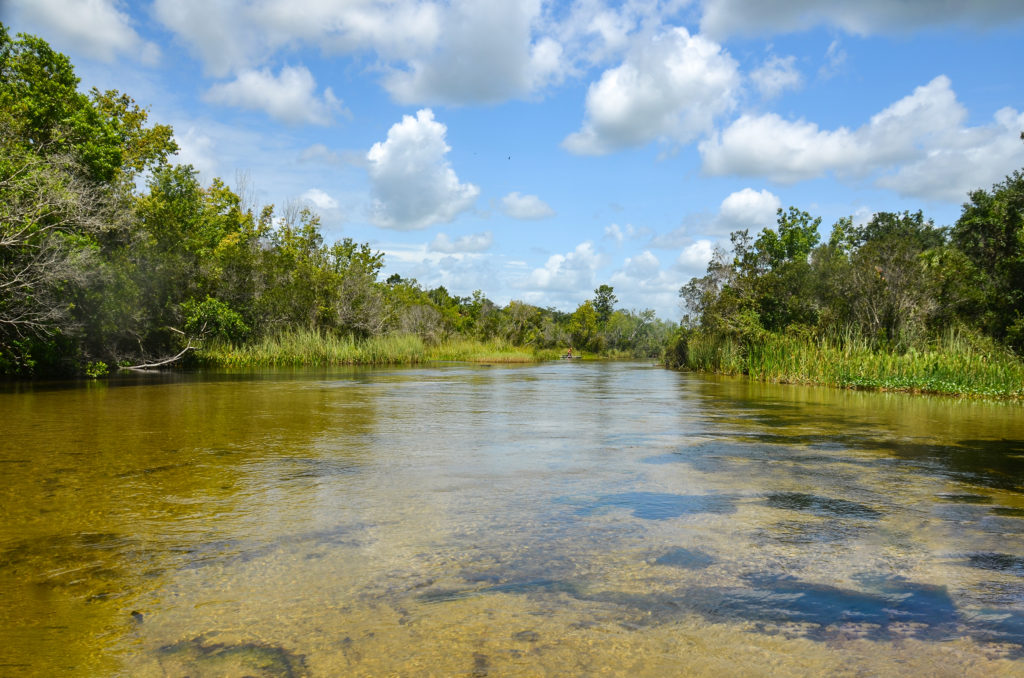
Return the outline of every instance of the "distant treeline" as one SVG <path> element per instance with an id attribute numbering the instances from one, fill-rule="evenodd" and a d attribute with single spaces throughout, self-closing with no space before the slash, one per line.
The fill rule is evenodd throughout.
<path id="1" fill-rule="evenodd" d="M 257 208 L 246 201 L 247 187 L 232 189 L 218 178 L 203 187 L 193 167 L 171 164 L 177 148 L 170 127 L 148 122 L 147 111 L 117 91 L 81 93 L 71 61 L 38 38 L 22 34 L 13 39 L 0 23 L 0 375 L 102 374 L 115 367 L 187 361 L 210 345 L 220 349 L 205 359 L 206 365 L 235 348 L 293 335 L 337 346 L 337 340 L 365 341 L 390 335 L 413 336 L 427 346 L 456 339 L 537 349 L 564 349 L 638 356 L 659 356 L 676 326 L 656 318 L 653 311 L 616 310 L 614 290 L 603 284 L 571 314 L 514 301 L 501 308 L 479 291 L 468 297 L 453 296 L 443 287 L 425 290 L 416 281 L 395 276 L 379 281 L 384 255 L 350 239 L 325 243 L 317 214 L 297 206 Z"/>

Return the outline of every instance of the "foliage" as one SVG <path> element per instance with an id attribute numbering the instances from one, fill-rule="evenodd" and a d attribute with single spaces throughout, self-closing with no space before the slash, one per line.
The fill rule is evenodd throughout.
<path id="1" fill-rule="evenodd" d="M 617 298 L 614 294 L 614 288 L 606 284 L 603 284 L 594 290 L 595 296 L 593 300 L 593 306 L 597 316 L 597 320 L 600 326 L 604 327 L 608 322 L 611 317 Z"/>
<path id="2" fill-rule="evenodd" d="M 479 290 L 462 297 L 442 287 L 423 289 L 416 281 L 395 276 L 379 281 L 384 255 L 349 238 L 327 243 L 317 214 L 298 205 L 254 207 L 218 178 L 204 186 L 195 168 L 170 162 L 176 149 L 170 127 L 149 123 L 147 111 L 119 91 L 82 91 L 70 61 L 37 37 L 21 35 L 13 40 L 0 24 L 0 375 L 42 375 L 66 372 L 101 376 L 106 366 L 162 362 L 198 347 L 195 360 L 208 364 L 310 364 L 412 362 L 429 359 L 519 361 L 558 356 L 570 345 L 585 351 L 655 357 L 674 326 L 657 319 L 652 311 L 617 310 L 613 287 L 604 284 L 573 314 L 514 300 L 501 307 Z"/>
<path id="3" fill-rule="evenodd" d="M 219 300 L 207 296 L 205 300 L 201 302 L 191 299 L 183 303 L 182 307 L 185 318 L 184 328 L 186 335 L 192 336 L 198 339 L 213 338 L 221 338 L 235 342 L 245 341 L 251 330 L 244 322 L 241 315 Z"/>
<path id="4" fill-rule="evenodd" d="M 851 217 L 837 221 L 827 242 L 820 245 L 816 229 L 821 221 L 795 208 L 778 212 L 777 229 L 765 229 L 754 239 L 745 230 L 732 233 L 732 254 L 717 249 L 704 277 L 694 278 L 679 290 L 689 316 L 667 344 L 666 364 L 733 374 L 746 374 L 759 379 L 976 395 L 1020 395 L 1024 363 L 1008 349 L 1024 349 L 1024 174 L 1016 172 L 990 191 L 974 191 L 954 229 L 937 227 L 920 212 L 876 213 L 866 224 L 855 226 Z"/>
<path id="5" fill-rule="evenodd" d="M 978 323 L 989 334 L 1010 344 L 1019 352 L 1024 352 L 1024 247 L 1024 171 L 1017 170 L 989 191 L 979 189 L 971 193 L 961 215 L 952 231 L 952 242 L 975 268 L 984 296 L 975 308 L 975 316 Z"/>
<path id="6" fill-rule="evenodd" d="M 96 379 L 107 375 L 109 370 L 107 364 L 101 361 L 92 361 L 94 362 L 89 362 L 85 365 L 83 370 L 84 374 L 90 378 Z"/>
<path id="7" fill-rule="evenodd" d="M 581 350 L 597 351 L 601 349 L 603 344 L 599 330 L 599 317 L 592 301 L 588 300 L 581 304 L 571 316 L 569 321 L 568 328 L 572 345 Z"/>

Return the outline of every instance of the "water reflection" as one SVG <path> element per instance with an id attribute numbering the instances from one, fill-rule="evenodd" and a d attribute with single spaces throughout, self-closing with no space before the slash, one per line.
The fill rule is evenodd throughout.
<path id="1" fill-rule="evenodd" d="M 769 663 L 775 675 L 1024 675 L 1024 410 L 1018 405 L 775 386 L 673 373 L 641 364 L 555 364 L 524 367 L 447 366 L 388 370 L 296 370 L 129 379 L 102 387 L 10 388 L 0 394 L 0 474 L 0 675 L 256 675 L 718 675 L 761 672 Z"/>

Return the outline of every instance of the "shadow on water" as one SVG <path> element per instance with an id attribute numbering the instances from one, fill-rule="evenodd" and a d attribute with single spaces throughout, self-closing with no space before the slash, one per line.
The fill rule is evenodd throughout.
<path id="1" fill-rule="evenodd" d="M 708 610 L 711 615 L 737 616 L 763 623 L 795 623 L 808 625 L 804 635 L 816 639 L 827 639 L 840 632 L 839 627 L 845 624 L 858 624 L 857 634 L 875 638 L 908 635 L 931 639 L 946 639 L 955 631 L 958 615 L 956 608 L 945 587 L 914 583 L 897 578 L 862 577 L 861 582 L 870 591 L 860 591 L 801 581 L 795 577 L 763 574 L 746 576 L 750 590 L 719 590 L 720 604 Z"/>
<path id="2" fill-rule="evenodd" d="M 417 595 L 418 601 L 438 604 L 486 594 L 567 595 L 579 601 L 610 604 L 622 608 L 618 618 L 626 629 L 674 622 L 694 613 L 713 623 L 747 623 L 754 632 L 772 635 L 781 634 L 822 642 L 858 638 L 891 641 L 910 637 L 927 641 L 945 641 L 965 634 L 981 641 L 1008 643 L 1016 646 L 1009 654 L 1015 658 L 1024 657 L 1024 613 L 1011 609 L 959 612 L 945 587 L 907 581 L 901 578 L 865 575 L 856 579 L 864 590 L 807 582 L 788 575 L 753 574 L 743 577 L 746 587 L 686 587 L 673 592 L 645 594 L 611 590 L 594 591 L 583 582 L 552 579 L 513 581 L 481 588 L 439 589 Z M 655 563 L 698 570 L 714 561 L 699 551 L 675 549 L 658 558 Z M 1004 565 L 1003 560 L 995 557 L 996 565 Z M 1020 565 L 1014 560 L 1009 567 Z M 1002 554 L 973 554 L 983 556 Z"/>
<path id="3" fill-rule="evenodd" d="M 993 552 L 977 552 L 963 555 L 963 564 L 973 568 L 1013 574 L 1017 576 L 1024 576 L 1024 557 L 1017 556 L 1009 554 Z"/>
<path id="4" fill-rule="evenodd" d="M 708 567 L 716 562 L 714 558 L 700 550 L 679 547 L 665 552 L 654 560 L 654 564 L 679 568 L 689 570 L 698 570 Z"/>
<path id="5" fill-rule="evenodd" d="M 766 496 L 765 502 L 769 507 L 810 513 L 817 516 L 847 518 L 878 519 L 882 514 L 878 511 L 865 505 L 850 501 L 819 496 L 803 493 L 788 492 L 786 493 L 773 493 Z"/>
<path id="6" fill-rule="evenodd" d="M 661 520 L 695 514 L 706 513 L 722 514 L 735 512 L 734 501 L 731 497 L 715 495 L 684 495 L 650 492 L 629 492 L 601 496 L 592 504 L 578 508 L 577 513 L 581 515 L 590 515 L 616 509 L 627 509 L 636 517 L 647 520 Z"/>
<path id="7" fill-rule="evenodd" d="M 868 529 L 865 525 L 837 519 L 828 519 L 823 521 L 787 520 L 777 522 L 755 531 L 753 538 L 758 543 L 781 543 L 795 545 L 807 545 L 845 542 L 863 536 Z"/>
<path id="8" fill-rule="evenodd" d="M 961 440 L 954 444 L 942 444 L 910 442 L 890 438 L 838 433 L 833 435 L 784 435 L 772 433 L 737 432 L 728 436 L 728 440 L 708 442 L 681 448 L 674 452 L 648 457 L 642 461 L 649 464 L 685 463 L 701 472 L 718 472 L 727 470 L 738 460 L 768 460 L 785 459 L 811 464 L 837 461 L 834 457 L 809 452 L 840 452 L 846 450 L 882 453 L 900 462 L 910 464 L 915 471 L 943 476 L 964 483 L 986 488 L 1024 492 L 1024 440 Z M 844 463 L 872 463 L 868 460 L 844 459 Z"/>

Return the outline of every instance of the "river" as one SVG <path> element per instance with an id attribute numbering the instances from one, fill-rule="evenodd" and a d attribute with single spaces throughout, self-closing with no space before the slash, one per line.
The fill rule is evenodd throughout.
<path id="1" fill-rule="evenodd" d="M 633 676 L 1024 676 L 1024 407 L 1019 404 L 772 385 L 674 372 L 636 363 L 560 362 L 529 366 L 444 365 L 398 369 L 287 370 L 129 376 L 96 383 L 7 385 L 0 400 L 0 676 Z"/>

